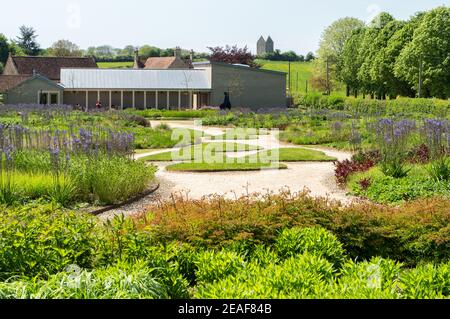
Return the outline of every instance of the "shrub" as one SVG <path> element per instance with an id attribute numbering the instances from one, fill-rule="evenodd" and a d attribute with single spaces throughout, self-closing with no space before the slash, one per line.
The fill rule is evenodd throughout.
<path id="1" fill-rule="evenodd" d="M 345 263 L 340 271 L 340 275 L 323 296 L 326 298 L 363 299 L 392 299 L 401 298 L 402 296 L 398 288 L 398 284 L 402 271 L 402 265 L 393 261 L 380 258 L 375 258 L 369 261 L 355 262 L 350 260 Z"/>
<path id="2" fill-rule="evenodd" d="M 335 264 L 340 264 L 344 258 L 344 251 L 342 246 L 334 235 L 331 234 L 322 228 L 293 228 L 291 229 L 285 229 L 276 240 L 275 246 L 278 253 L 282 258 L 286 258 L 294 256 L 298 254 L 308 253 L 317 255 Z"/>
<path id="3" fill-rule="evenodd" d="M 443 182 L 450 181 L 450 157 L 444 157 L 431 163 L 428 169 L 430 175 L 433 180 L 438 182 L 442 181 Z"/>
<path id="4" fill-rule="evenodd" d="M 99 239 L 95 231 L 96 223 L 94 219 L 79 213 L 63 213 L 53 211 L 50 206 L 29 206 L 19 209 L 5 209 L 0 216 L 0 281 L 13 276 L 39 277 L 44 278 L 50 275 L 63 271 L 67 266 L 75 264 L 83 268 L 93 268 Z"/>
<path id="5" fill-rule="evenodd" d="M 431 198 L 414 201 L 395 207 L 366 203 L 356 203 L 345 205 L 321 198 L 311 198 L 307 192 L 295 194 L 285 192 L 279 195 L 270 194 L 246 196 L 236 200 L 227 200 L 221 197 L 210 197 L 198 202 L 175 197 L 172 201 L 149 207 L 146 212 L 133 218 L 139 229 L 148 231 L 149 227 L 155 239 L 162 243 L 167 243 L 175 240 L 201 248 L 221 248 L 230 246 L 235 242 L 247 242 L 249 246 L 260 244 L 268 245 L 274 243 L 282 229 L 297 227 L 303 228 L 312 227 L 321 227 L 333 233 L 343 245 L 350 258 L 366 259 L 378 256 L 389 258 L 412 265 L 422 261 L 443 262 L 450 260 L 450 234 L 447 229 L 450 218 L 447 198 Z"/>
<path id="6" fill-rule="evenodd" d="M 50 276 L 47 281 L 23 281 L 4 283 L 0 283 L 0 298 L 5 299 L 164 299 L 168 298 L 168 294 L 164 286 L 155 278 L 153 270 L 147 266 L 145 262 L 138 262 L 131 264 L 122 263 L 103 269 L 98 269 L 91 271 L 84 270 L 76 268 L 72 268 L 73 271 L 62 272 L 58 274 Z"/>
<path id="7" fill-rule="evenodd" d="M 405 271 L 401 278 L 400 285 L 400 289 L 402 289 L 402 294 L 405 298 L 416 299 L 425 299 L 450 298 L 450 264 L 444 264 L 437 266 L 429 264 L 427 265 L 423 265 L 411 270 Z"/>
<path id="8" fill-rule="evenodd" d="M 342 186 L 346 184 L 348 180 L 351 175 L 360 172 L 364 172 L 369 170 L 377 164 L 380 160 L 380 156 L 379 152 L 375 151 L 368 152 L 360 152 L 353 156 L 351 160 L 346 160 L 339 162 L 339 161 L 335 163 L 335 176 L 338 184 Z"/>
<path id="9" fill-rule="evenodd" d="M 137 195 L 145 190 L 154 177 L 155 167 L 146 165 L 145 163 L 117 156 L 110 157 L 102 156 L 96 159 L 86 158 L 80 158 L 72 163 L 69 172 L 79 192 L 81 199 L 90 202 L 98 201 L 104 204 L 114 204 L 125 200 Z"/>
<path id="10" fill-rule="evenodd" d="M 450 193 L 450 183 L 443 181 L 436 181 L 428 177 L 426 168 L 419 166 L 415 166 L 411 168 L 410 173 L 407 177 L 397 178 L 383 175 L 379 169 L 374 169 L 364 173 L 356 174 L 349 179 L 349 188 L 355 195 L 366 197 L 378 203 L 396 203 L 413 200 L 420 198 L 439 196 L 448 197 Z M 361 186 L 361 180 L 370 180 L 370 183 Z"/>
<path id="11" fill-rule="evenodd" d="M 145 117 L 138 115 L 126 115 L 125 118 L 125 120 L 131 124 L 133 126 L 134 126 L 151 127 L 151 123 Z"/>
<path id="12" fill-rule="evenodd" d="M 421 114 L 431 114 L 437 116 L 444 117 L 448 115 L 450 108 L 450 103 L 446 100 L 433 99 L 401 98 L 386 100 L 379 100 L 348 97 L 347 98 L 340 95 L 333 94 L 327 97 L 317 93 L 308 93 L 297 97 L 296 104 L 301 106 L 314 108 L 329 109 L 344 110 L 349 111 L 355 114 L 362 114 L 379 116 L 386 115 L 390 116 L 395 115 L 407 116 Z"/>
<path id="13" fill-rule="evenodd" d="M 196 258 L 195 263 L 197 267 L 196 276 L 197 282 L 204 282 L 202 283 L 214 282 L 228 276 L 236 274 L 239 270 L 243 268 L 245 264 L 243 257 L 234 252 L 230 251 L 223 250 L 218 252 L 211 251 L 207 251 L 199 253 Z"/>
<path id="14" fill-rule="evenodd" d="M 263 267 L 254 264 L 250 264 L 235 275 L 229 276 L 219 281 L 206 283 L 200 285 L 195 289 L 194 296 L 196 298 L 244 299 L 277 299 L 292 298 L 296 299 L 305 298 L 317 298 L 319 293 L 326 284 L 326 281 L 333 278 L 334 269 L 330 263 L 324 259 L 314 255 L 305 254 L 303 255 L 298 255 L 294 258 L 290 258 L 278 265 L 272 263 Z"/>

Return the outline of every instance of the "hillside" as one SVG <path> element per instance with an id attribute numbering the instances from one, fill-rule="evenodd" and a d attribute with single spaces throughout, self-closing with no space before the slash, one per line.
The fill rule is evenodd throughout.
<path id="1" fill-rule="evenodd" d="M 305 93 L 306 89 L 306 81 L 311 79 L 313 71 L 313 67 L 312 63 L 308 62 L 292 62 L 291 65 L 291 88 L 293 93 L 299 92 L 300 93 Z M 278 71 L 280 71 L 288 73 L 288 61 L 279 61 L 257 60 L 258 63 L 261 64 L 263 69 Z M 133 62 L 100 62 L 96 64 L 98 64 L 99 68 L 130 68 L 133 66 Z M 309 82 L 309 86 L 308 91 L 313 91 Z"/>
<path id="2" fill-rule="evenodd" d="M 313 72 L 313 66 L 311 62 L 291 62 L 291 88 L 293 93 L 299 92 L 300 93 L 305 93 L 306 89 L 306 81 L 310 82 Z M 289 62 L 285 61 L 275 61 L 261 60 L 257 60 L 258 63 L 261 64 L 263 69 L 278 71 L 280 71 L 288 73 L 288 68 Z M 312 89 L 310 83 L 308 89 L 310 92 Z"/>

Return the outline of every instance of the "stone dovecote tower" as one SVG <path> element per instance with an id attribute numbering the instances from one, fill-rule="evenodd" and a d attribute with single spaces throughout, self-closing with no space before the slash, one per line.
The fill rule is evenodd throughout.
<path id="1" fill-rule="evenodd" d="M 257 55 L 260 56 L 264 55 L 266 52 L 266 42 L 262 35 L 257 43 Z"/>
<path id="2" fill-rule="evenodd" d="M 270 36 L 269 36 L 266 42 L 266 53 L 273 53 L 274 51 L 274 42 Z"/>

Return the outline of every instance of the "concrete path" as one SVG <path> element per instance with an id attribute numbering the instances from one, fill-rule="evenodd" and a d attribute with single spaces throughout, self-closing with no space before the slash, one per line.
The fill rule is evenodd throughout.
<path id="1" fill-rule="evenodd" d="M 166 200 L 173 194 L 180 194 L 191 199 L 200 199 L 205 196 L 217 194 L 231 199 L 253 193 L 263 193 L 272 192 L 277 193 L 288 188 L 292 192 L 297 192 L 308 189 L 312 196 L 325 197 L 347 203 L 355 198 L 347 196 L 345 191 L 339 188 L 336 184 L 334 176 L 334 164 L 329 162 L 318 162 L 286 163 L 289 169 L 281 170 L 264 170 L 252 172 L 228 172 L 206 173 L 168 172 L 165 168 L 172 163 L 164 163 L 154 163 L 158 168 L 156 176 L 161 185 L 157 192 L 142 200 L 117 210 L 103 214 L 100 218 L 105 219 L 118 214 L 131 215 L 141 212 L 148 205 L 160 200 Z M 253 140 L 238 140 L 233 142 L 260 146 L 265 149 L 273 149 L 283 147 L 312 149 L 324 152 L 328 156 L 335 157 L 340 161 L 351 158 L 351 153 L 318 147 L 303 147 L 281 142 L 277 138 L 276 134 L 272 133 Z M 210 127 L 195 127 L 193 121 L 152 121 L 152 128 L 163 123 L 168 125 L 172 128 L 183 128 L 200 130 L 208 134 L 219 136 L 225 132 L 224 128 Z M 171 150 L 159 150 L 136 155 L 136 159 L 155 154 L 166 152 Z M 238 157 L 256 153 L 255 151 L 226 154 L 230 157 Z M 218 139 L 211 142 L 223 142 Z"/>
<path id="2" fill-rule="evenodd" d="M 334 179 L 334 163 L 303 162 L 305 163 L 287 163 L 288 170 L 265 170 L 254 172 L 229 172 L 207 173 L 169 172 L 164 168 L 171 163 L 155 163 L 159 168 L 157 177 L 165 187 L 161 187 L 160 195 L 164 197 L 176 192 L 188 193 L 191 199 L 199 199 L 204 196 L 215 194 L 224 195 L 231 198 L 248 193 L 273 191 L 277 192 L 284 188 L 288 188 L 294 192 L 308 188 L 313 196 L 324 196 L 343 201 L 347 201 L 352 198 L 347 196 L 345 192 L 338 188 Z M 351 158 L 351 153 L 318 147 L 303 147 L 281 142 L 277 138 L 275 132 L 268 135 L 263 135 L 254 140 L 238 140 L 233 142 L 259 146 L 265 149 L 273 149 L 283 147 L 311 149 L 321 151 L 328 155 L 336 158 L 340 161 Z M 200 130 L 209 134 L 218 136 L 225 132 L 225 128 L 211 127 L 199 127 L 194 125 L 194 121 L 153 121 L 151 126 L 156 126 L 162 123 L 166 124 L 173 128 L 186 128 Z M 235 157 L 246 156 L 255 152 L 228 153 L 228 157 Z M 160 153 L 162 151 L 156 153 L 140 154 L 139 157 Z M 211 142 L 223 142 L 218 139 Z"/>

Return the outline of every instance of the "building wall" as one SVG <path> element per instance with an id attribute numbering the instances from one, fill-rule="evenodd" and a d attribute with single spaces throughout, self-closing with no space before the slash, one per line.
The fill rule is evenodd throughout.
<path id="1" fill-rule="evenodd" d="M 212 82 L 211 105 L 218 106 L 224 102 L 224 92 L 229 92 L 232 107 L 239 107 L 255 109 L 268 108 L 282 108 L 286 107 L 286 74 L 273 72 L 268 72 L 249 68 L 218 64 L 212 64 Z"/>
<path id="2" fill-rule="evenodd" d="M 266 41 L 262 38 L 260 38 L 257 43 L 257 55 L 260 56 L 264 55 L 266 52 Z"/>
<path id="3" fill-rule="evenodd" d="M 266 42 L 266 53 L 273 53 L 274 51 L 274 44 L 273 40 L 269 37 L 269 38 Z"/>
<path id="4" fill-rule="evenodd" d="M 40 91 L 45 91 L 60 92 L 60 100 L 62 103 L 63 92 L 62 88 L 57 87 L 40 78 L 34 78 L 23 83 L 7 92 L 6 99 L 5 103 L 12 104 L 33 104 L 38 103 L 38 96 Z"/>

